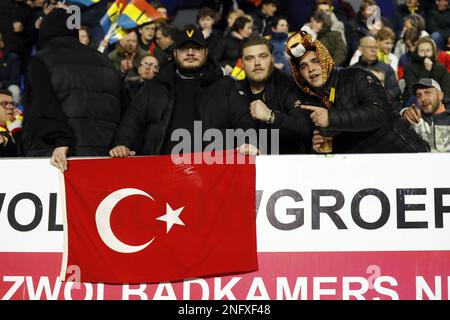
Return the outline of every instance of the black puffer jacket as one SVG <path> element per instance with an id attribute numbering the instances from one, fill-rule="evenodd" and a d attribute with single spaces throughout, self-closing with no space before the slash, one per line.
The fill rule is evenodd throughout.
<path id="1" fill-rule="evenodd" d="M 429 150 L 425 142 L 410 128 L 408 123 L 394 113 L 391 105 L 388 101 L 383 87 L 377 78 L 364 69 L 351 67 L 339 70 L 333 70 L 326 84 L 324 93 L 329 94 L 332 85 L 335 89 L 335 104 L 329 111 L 329 126 L 326 130 L 333 134 L 333 153 L 394 153 L 425 152 Z M 302 95 L 303 103 L 321 106 L 321 99 L 311 95 Z"/>
<path id="2" fill-rule="evenodd" d="M 292 154 L 305 153 L 310 150 L 311 142 L 312 123 L 307 112 L 300 108 L 296 86 L 295 82 L 291 76 L 275 68 L 273 73 L 266 83 L 264 97 L 264 102 L 268 108 L 274 111 L 275 115 L 275 120 L 273 124 L 267 124 L 263 122 L 254 120 L 256 129 L 261 129 L 270 130 L 275 129 L 279 130 L 279 154 Z M 246 101 L 245 107 L 248 109 L 251 102 L 251 91 L 249 83 L 247 79 L 239 81 L 239 90 L 245 93 Z M 272 150 L 267 151 L 272 153 Z"/>
<path id="3" fill-rule="evenodd" d="M 158 73 L 156 77 L 146 83 L 133 100 L 122 121 L 115 140 L 115 146 L 122 145 L 126 146 L 134 150 L 138 147 L 136 144 L 139 140 L 143 140 L 143 149 L 137 148 L 138 154 L 151 155 L 159 155 L 166 140 L 168 128 L 176 104 L 175 82 L 177 75 L 175 63 L 171 62 L 163 69 Z M 224 96 L 224 92 L 214 86 L 213 85 L 223 77 L 223 71 L 215 64 L 208 61 L 208 72 L 202 81 L 200 91 L 196 96 L 195 105 L 201 115 L 206 101 L 210 101 L 213 97 L 217 103 L 218 98 Z"/>
<path id="4" fill-rule="evenodd" d="M 29 84 L 25 114 L 24 135 L 24 148 L 27 156 L 50 156 L 55 147 L 70 146 L 69 155 L 86 156 L 94 156 L 107 155 L 113 141 L 114 135 L 120 123 L 122 109 L 125 105 L 125 101 L 119 75 L 107 57 L 94 50 L 79 43 L 77 35 L 69 30 L 64 31 L 65 25 L 65 14 L 56 9 L 48 17 L 58 14 L 46 27 L 41 28 L 40 39 L 43 49 L 39 51 L 30 63 L 28 72 Z"/>

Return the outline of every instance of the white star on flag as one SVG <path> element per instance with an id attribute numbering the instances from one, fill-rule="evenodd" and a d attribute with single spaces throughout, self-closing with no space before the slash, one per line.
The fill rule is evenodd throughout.
<path id="1" fill-rule="evenodd" d="M 180 209 L 173 210 L 167 202 L 166 205 L 166 214 L 155 219 L 162 221 L 165 221 L 167 225 L 167 233 L 168 233 L 174 224 L 185 226 L 183 222 L 179 217 L 180 214 L 184 207 L 178 208 Z"/>

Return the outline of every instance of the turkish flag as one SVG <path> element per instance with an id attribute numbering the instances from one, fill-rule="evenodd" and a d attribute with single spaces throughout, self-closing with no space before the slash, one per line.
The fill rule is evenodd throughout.
<path id="1" fill-rule="evenodd" d="M 61 278 L 65 279 L 67 266 L 78 266 L 81 282 L 122 283 L 146 283 L 171 281 L 224 274 L 248 272 L 257 270 L 255 191 L 255 170 L 254 159 L 234 153 L 234 157 L 246 160 L 232 164 L 178 164 L 173 162 L 170 156 L 134 157 L 119 159 L 77 159 L 69 160 L 68 170 L 64 175 L 63 211 L 65 211 L 65 245 Z"/>

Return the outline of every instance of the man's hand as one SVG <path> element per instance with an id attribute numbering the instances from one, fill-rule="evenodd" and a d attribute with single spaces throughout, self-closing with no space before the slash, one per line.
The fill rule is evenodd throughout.
<path id="1" fill-rule="evenodd" d="M 6 141 L 0 133 L 0 146 L 3 146 Z"/>
<path id="2" fill-rule="evenodd" d="M 244 144 L 239 147 L 239 149 L 240 153 L 244 155 L 256 156 L 256 155 L 260 154 L 260 153 L 259 149 L 255 146 L 250 144 Z"/>
<path id="3" fill-rule="evenodd" d="M 130 156 L 133 156 L 137 153 L 134 151 L 130 151 L 130 149 L 128 147 L 120 145 L 115 147 L 109 151 L 110 156 L 113 157 L 118 158 L 122 158 Z"/>
<path id="4" fill-rule="evenodd" d="M 250 103 L 250 113 L 253 119 L 256 119 L 265 122 L 269 121 L 271 116 L 271 112 L 272 112 L 265 104 L 265 103 L 260 100 L 256 100 Z"/>
<path id="5" fill-rule="evenodd" d="M 424 66 L 427 71 L 431 71 L 433 66 L 433 62 L 430 58 L 426 57 L 424 60 Z"/>
<path id="6" fill-rule="evenodd" d="M 132 68 L 132 64 L 129 59 L 123 59 L 122 61 L 121 59 L 121 64 L 120 69 L 122 73 L 126 73 Z"/>
<path id="7" fill-rule="evenodd" d="M 324 137 L 322 136 L 318 130 L 314 130 L 313 132 L 313 136 L 312 141 L 314 151 L 318 153 L 322 153 L 319 150 L 320 147 L 325 141 Z"/>
<path id="8" fill-rule="evenodd" d="M 234 68 L 231 66 L 227 64 L 224 68 L 224 71 L 226 75 L 230 75 L 232 72 Z"/>
<path id="9" fill-rule="evenodd" d="M 70 147 L 64 146 L 60 147 L 58 147 L 54 149 L 50 162 L 54 166 L 61 170 L 62 174 L 63 173 L 67 170 L 67 155 L 69 148 Z"/>
<path id="10" fill-rule="evenodd" d="M 13 22 L 13 30 L 15 33 L 19 33 L 23 31 L 24 30 L 24 26 L 23 26 L 22 22 L 18 21 L 14 21 L 16 22 Z"/>
<path id="11" fill-rule="evenodd" d="M 421 118 L 421 113 L 419 109 L 414 105 L 412 105 L 412 106 L 406 109 L 403 114 L 402 117 L 408 121 L 409 123 L 414 125 L 419 123 Z"/>
<path id="12" fill-rule="evenodd" d="M 328 110 L 325 108 L 307 105 L 302 105 L 301 108 L 303 109 L 312 111 L 310 115 L 311 119 L 315 126 L 323 128 L 325 128 L 329 126 L 329 121 Z"/>

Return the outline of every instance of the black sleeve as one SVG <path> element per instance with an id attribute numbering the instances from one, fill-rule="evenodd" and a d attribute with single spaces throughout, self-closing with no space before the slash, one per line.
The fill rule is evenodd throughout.
<path id="1" fill-rule="evenodd" d="M 138 136 L 144 132 L 145 125 L 150 94 L 152 81 L 148 81 L 131 102 L 123 116 L 118 131 L 117 131 L 113 147 L 122 145 L 132 149 L 136 148 L 136 141 L 138 141 Z M 158 94 L 158 91 L 153 94 Z"/>
<path id="2" fill-rule="evenodd" d="M 65 146 L 73 146 L 73 134 L 68 122 L 66 115 L 64 114 L 52 85 L 50 73 L 44 63 L 39 58 L 31 58 L 29 65 L 28 74 L 30 89 L 30 95 L 31 109 L 33 114 L 32 118 L 35 123 L 31 125 L 35 128 L 34 133 L 47 143 L 56 147 Z"/>
<path id="3" fill-rule="evenodd" d="M 278 110 L 274 110 L 275 116 L 275 120 L 271 127 L 280 131 L 280 138 L 290 138 L 294 135 L 300 139 L 309 141 L 312 137 L 313 125 L 308 112 L 300 108 L 300 100 L 298 99 L 297 88 L 292 86 L 287 90 L 282 111 Z"/>
<path id="4" fill-rule="evenodd" d="M 392 108 L 387 98 L 387 96 L 379 80 L 368 72 L 362 70 L 356 74 L 355 82 L 356 90 L 357 105 L 350 108 L 331 108 L 329 111 L 329 129 L 333 131 L 362 132 L 374 130 L 384 125 L 388 115 L 392 113 Z M 344 99 L 347 97 L 337 97 L 337 99 Z"/>

